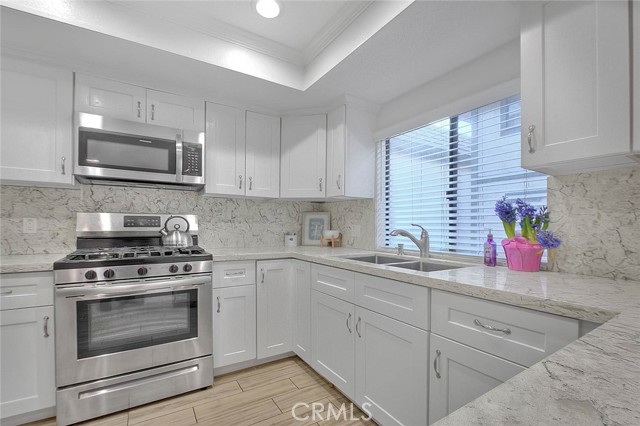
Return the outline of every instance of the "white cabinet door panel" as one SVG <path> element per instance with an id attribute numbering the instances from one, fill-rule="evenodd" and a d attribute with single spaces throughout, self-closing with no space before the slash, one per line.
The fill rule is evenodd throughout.
<path id="1" fill-rule="evenodd" d="M 431 370 L 429 384 L 429 424 L 433 423 L 504 382 L 524 370 L 525 368 L 510 362 L 433 334 L 430 335 L 430 366 Z"/>
<path id="2" fill-rule="evenodd" d="M 522 164 L 524 168 L 563 174 L 562 167 L 555 164 L 584 160 L 591 166 L 597 165 L 587 160 L 618 155 L 621 159 L 631 162 L 624 156 L 630 153 L 630 119 L 629 98 L 630 94 L 629 23 L 629 7 L 626 1 L 601 2 L 597 1 L 565 2 L 564 1 L 529 4 L 524 12 L 521 39 L 522 129 Z M 531 146 L 529 146 L 529 126 L 536 126 L 531 133 Z M 567 165 L 569 173 L 574 169 Z"/>
<path id="3" fill-rule="evenodd" d="M 278 198 L 280 190 L 280 118 L 246 111 L 246 172 L 247 176 L 246 191 L 247 196 L 270 198 Z"/>
<path id="4" fill-rule="evenodd" d="M 346 106 L 342 105 L 327 114 L 327 197 L 333 197 L 345 195 L 345 166 L 346 140 Z"/>
<path id="5" fill-rule="evenodd" d="M 259 261 L 257 265 L 257 318 L 258 322 L 257 347 L 257 359 L 283 354 L 292 350 L 293 295 L 290 264 L 286 261 Z"/>
<path id="6" fill-rule="evenodd" d="M 355 399 L 355 313 L 353 304 L 313 290 L 312 295 L 312 367 L 332 383 L 343 393 L 351 399 Z"/>
<path id="7" fill-rule="evenodd" d="M 73 141 L 72 130 L 73 88 L 71 72 L 64 71 L 31 63 L 3 58 L 0 78 L 2 95 L 1 111 L 0 179 L 20 184 L 38 183 L 48 186 L 69 186 L 74 183 L 73 172 Z"/>
<path id="8" fill-rule="evenodd" d="M 75 107 L 76 111 L 107 116 L 108 117 L 140 122 L 146 122 L 146 89 L 142 87 L 110 80 L 78 74 L 75 75 Z"/>
<path id="9" fill-rule="evenodd" d="M 205 129 L 204 123 L 205 119 L 204 114 L 204 101 L 159 91 L 147 89 L 147 123 L 187 130 L 191 130 L 202 133 Z"/>
<path id="10" fill-rule="evenodd" d="M 246 183 L 245 166 L 245 114 L 244 110 L 212 103 L 206 103 L 206 166 L 205 193 L 210 194 L 233 195 L 244 195 Z"/>
<path id="11" fill-rule="evenodd" d="M 356 382 L 356 402 L 371 412 L 375 420 L 385 425 L 427 425 L 428 387 L 428 333 L 417 328 L 363 308 L 356 307 Z"/>
<path id="12" fill-rule="evenodd" d="M 54 348 L 55 344 L 54 319 L 54 311 L 53 306 L 39 307 L 0 311 L 0 348 L 1 356 L 0 411 L 3 418 L 8 417 L 55 406 L 55 359 Z"/>
<path id="13" fill-rule="evenodd" d="M 214 367 L 217 368 L 256 358 L 256 290 L 255 285 L 247 285 L 243 286 L 214 289 L 214 301 L 213 305 L 214 311 L 214 337 L 213 341 L 214 353 Z"/>
<path id="14" fill-rule="evenodd" d="M 293 346 L 294 352 L 303 360 L 308 364 L 311 364 L 311 283 L 311 264 L 307 262 L 295 260 L 291 260 L 294 297 Z"/>
<path id="15" fill-rule="evenodd" d="M 326 115 L 319 115 L 288 117 L 282 118 L 281 179 L 281 198 L 324 198 L 326 189 Z"/>

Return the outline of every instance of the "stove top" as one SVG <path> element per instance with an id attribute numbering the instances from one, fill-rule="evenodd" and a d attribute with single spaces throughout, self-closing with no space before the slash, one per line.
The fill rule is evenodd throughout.
<path id="1" fill-rule="evenodd" d="M 140 246 L 136 247 L 123 247 L 79 249 L 54 263 L 54 270 L 62 269 L 85 268 L 109 266 L 122 265 L 138 265 L 192 261 L 212 260 L 212 255 L 208 253 L 202 248 L 198 246 L 184 247 L 179 248 L 175 247 L 153 246 Z"/>

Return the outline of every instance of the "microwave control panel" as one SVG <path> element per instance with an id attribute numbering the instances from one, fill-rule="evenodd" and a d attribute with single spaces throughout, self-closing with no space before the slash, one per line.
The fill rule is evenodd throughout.
<path id="1" fill-rule="evenodd" d="M 202 177 L 202 145 L 193 143 L 183 143 L 182 170 L 182 174 L 187 176 L 191 176 Z"/>

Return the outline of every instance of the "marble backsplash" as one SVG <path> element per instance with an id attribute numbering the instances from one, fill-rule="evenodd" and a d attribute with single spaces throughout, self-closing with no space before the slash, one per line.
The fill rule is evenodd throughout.
<path id="1" fill-rule="evenodd" d="M 0 220 L 1 254 L 67 253 L 75 249 L 75 212 L 169 213 L 189 213 L 198 214 L 201 244 L 213 252 L 215 248 L 234 247 L 263 247 L 282 246 L 284 233 L 290 231 L 301 232 L 302 212 L 321 210 L 318 203 L 269 200 L 238 199 L 205 197 L 193 192 L 184 191 L 88 185 L 81 185 L 79 189 L 65 189 L 0 186 Z M 22 233 L 22 219 L 28 217 L 38 218 L 38 228 L 35 234 Z"/>
<path id="2" fill-rule="evenodd" d="M 566 176 L 548 177 L 548 201 L 552 223 L 550 229 L 557 233 L 564 242 L 557 250 L 557 265 L 560 272 L 565 272 L 626 280 L 638 280 L 640 276 L 640 166 Z"/>
<path id="3" fill-rule="evenodd" d="M 319 205 L 319 210 L 330 212 L 332 229 L 337 229 L 341 231 L 343 235 L 343 247 L 349 247 L 370 250 L 375 250 L 375 203 L 373 199 L 362 199 L 358 200 L 331 202 L 323 203 Z"/>

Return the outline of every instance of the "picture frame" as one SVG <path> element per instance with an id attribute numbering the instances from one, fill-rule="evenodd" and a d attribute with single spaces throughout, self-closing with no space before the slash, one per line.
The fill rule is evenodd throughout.
<path id="1" fill-rule="evenodd" d="M 302 245 L 309 246 L 319 246 L 321 243 L 321 239 L 323 230 L 330 230 L 330 212 L 307 212 L 303 213 L 302 228 Z"/>

